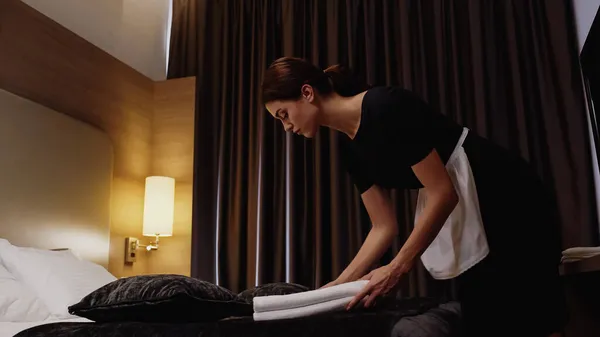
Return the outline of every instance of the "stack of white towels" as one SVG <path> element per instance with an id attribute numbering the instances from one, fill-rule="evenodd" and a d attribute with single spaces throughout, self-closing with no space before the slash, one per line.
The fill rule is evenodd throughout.
<path id="1" fill-rule="evenodd" d="M 600 254 L 600 247 L 574 247 L 566 249 L 562 253 L 561 263 L 566 263 L 573 262 L 592 257 Z"/>
<path id="2" fill-rule="evenodd" d="M 253 299 L 253 304 L 254 312 L 253 317 L 255 321 L 259 321 L 288 319 L 344 310 L 347 305 L 367 284 L 369 280 L 360 280 L 320 289 L 285 295 L 258 296 Z"/>

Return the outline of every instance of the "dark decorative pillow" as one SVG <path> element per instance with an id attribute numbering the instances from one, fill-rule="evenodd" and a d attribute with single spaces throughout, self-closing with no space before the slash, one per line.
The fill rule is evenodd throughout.
<path id="1" fill-rule="evenodd" d="M 253 298 L 259 296 L 280 295 L 284 295 L 303 292 L 310 290 L 310 289 L 302 285 L 291 283 L 271 283 L 267 284 L 261 285 L 254 288 L 248 289 L 242 292 L 237 295 L 239 301 L 243 301 L 247 303 L 252 304 L 253 302 Z"/>
<path id="2" fill-rule="evenodd" d="M 134 321 L 139 322 L 210 322 L 233 316 L 251 316 L 253 312 L 252 306 L 245 302 L 239 301 L 234 293 L 229 290 L 211 283 L 182 275 L 164 274 L 160 275 L 144 275 L 118 279 L 96 290 L 85 297 L 78 303 L 67 308 L 71 314 L 86 318 L 98 322 Z"/>

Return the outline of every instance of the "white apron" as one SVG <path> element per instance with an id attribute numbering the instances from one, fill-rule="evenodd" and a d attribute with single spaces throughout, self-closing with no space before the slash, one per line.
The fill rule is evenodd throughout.
<path id="1" fill-rule="evenodd" d="M 482 221 L 475 182 L 467 156 L 462 145 L 469 131 L 465 128 L 457 144 L 446 165 L 447 171 L 452 181 L 459 198 L 459 202 L 448 218 L 439 233 L 421 257 L 424 266 L 434 279 L 448 279 L 456 277 L 485 258 L 489 251 L 488 244 Z M 425 189 L 420 189 L 416 209 L 415 223 L 426 205 L 426 196 Z"/>

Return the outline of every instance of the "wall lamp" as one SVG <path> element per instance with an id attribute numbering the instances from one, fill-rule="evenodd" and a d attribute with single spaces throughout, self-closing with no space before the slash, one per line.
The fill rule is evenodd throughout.
<path id="1" fill-rule="evenodd" d="M 158 176 L 148 176 L 145 181 L 145 191 L 142 235 L 148 237 L 153 237 L 155 241 L 151 241 L 148 245 L 142 245 L 136 237 L 126 237 L 126 244 L 125 261 L 131 263 L 136 261 L 136 252 L 139 247 L 145 247 L 146 251 L 159 250 L 159 237 L 169 237 L 173 235 L 174 212 L 175 186 L 175 179 L 170 177 Z"/>

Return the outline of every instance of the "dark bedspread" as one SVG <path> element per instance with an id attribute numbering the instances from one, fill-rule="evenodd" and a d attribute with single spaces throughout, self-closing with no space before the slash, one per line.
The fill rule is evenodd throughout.
<path id="1" fill-rule="evenodd" d="M 213 323 L 188 323 L 168 324 L 131 322 L 109 323 L 55 323 L 34 327 L 19 333 L 14 337 L 35 337 L 48 336 L 61 337 L 65 336 L 80 337 L 103 337 L 107 336 L 120 337 L 134 337 L 138 336 L 151 337 L 276 337 L 284 336 L 288 337 L 329 337 L 333 336 L 362 337 L 392 336 L 392 329 L 395 336 L 402 336 L 402 332 L 395 326 L 402 317 L 415 317 L 433 308 L 437 308 L 439 303 L 429 299 L 412 299 L 386 303 L 378 308 L 369 310 L 365 309 L 349 312 L 330 313 L 321 315 L 287 320 L 267 321 L 256 322 L 250 317 L 224 319 Z M 416 336 L 413 331 L 406 331 L 407 335 Z"/>

